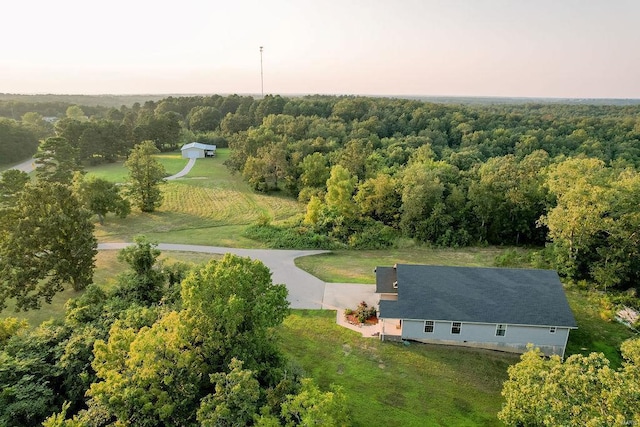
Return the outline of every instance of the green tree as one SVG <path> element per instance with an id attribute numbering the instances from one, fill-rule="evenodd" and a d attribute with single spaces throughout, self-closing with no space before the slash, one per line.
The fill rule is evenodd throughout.
<path id="1" fill-rule="evenodd" d="M 322 393 L 311 379 L 302 379 L 302 387 L 299 393 L 289 396 L 287 400 L 282 405 L 282 415 L 285 421 L 285 426 L 295 426 L 299 425 L 310 426 L 342 426 L 349 425 L 349 419 L 347 401 L 345 396 L 340 388 L 335 387 L 330 391 Z"/>
<path id="2" fill-rule="evenodd" d="M 326 156 L 319 152 L 316 152 L 303 158 L 301 165 L 302 171 L 300 180 L 303 187 L 309 187 L 324 188 L 330 176 L 330 170 L 328 166 L 328 162 Z"/>
<path id="3" fill-rule="evenodd" d="M 21 330 L 26 329 L 28 325 L 27 321 L 12 317 L 8 317 L 0 320 L 0 348 L 4 347 L 4 345 L 8 340 L 12 336 Z"/>
<path id="4" fill-rule="evenodd" d="M 42 115 L 36 112 L 26 112 L 21 118 L 21 122 L 35 134 L 38 139 L 43 138 L 51 134 L 53 129 L 52 125 L 44 120 Z"/>
<path id="5" fill-rule="evenodd" d="M 598 236 L 609 227 L 612 197 L 612 193 L 609 187 L 611 180 L 611 170 L 607 169 L 601 159 L 571 158 L 550 169 L 545 185 L 556 199 L 556 205 L 544 216 L 540 218 L 540 223 L 548 227 L 549 231 L 548 236 L 554 243 L 558 257 L 557 263 L 559 270 L 571 278 L 583 278 L 589 268 L 588 263 Z"/>
<path id="6" fill-rule="evenodd" d="M 625 342 L 621 348 L 626 362 L 622 369 L 617 371 L 610 368 L 608 359 L 601 353 L 592 353 L 588 356 L 578 355 L 571 356 L 563 363 L 557 355 L 546 361 L 538 349 L 532 349 L 523 355 L 519 363 L 508 368 L 509 379 L 505 382 L 502 393 L 505 398 L 505 403 L 498 415 L 499 420 L 510 426 L 601 426 L 622 426 L 640 422 L 640 414 L 637 410 L 640 400 L 640 379 L 637 374 L 638 367 L 640 340 L 636 339 Z"/>
<path id="7" fill-rule="evenodd" d="M 67 108 L 66 113 L 66 117 L 73 120 L 80 121 L 87 121 L 88 119 L 84 112 L 82 108 L 77 105 L 72 105 Z"/>
<path id="8" fill-rule="evenodd" d="M 356 206 L 353 197 L 357 178 L 351 175 L 347 169 L 340 165 L 337 165 L 331 168 L 330 176 L 326 183 L 327 187 L 327 193 L 325 199 L 326 206 L 331 210 L 335 210 L 338 214 L 347 218 L 352 218 L 356 212 Z"/>
<path id="9" fill-rule="evenodd" d="M 34 156 L 36 165 L 36 175 L 39 180 L 62 183 L 67 185 L 71 183 L 74 173 L 82 169 L 78 161 L 78 150 L 72 147 L 66 139 L 61 137 L 50 137 L 40 144 L 38 151 Z"/>
<path id="10" fill-rule="evenodd" d="M 119 321 L 115 322 L 110 331 L 108 341 L 96 341 L 94 348 L 95 359 L 92 364 L 100 381 L 92 384 L 88 393 L 94 400 L 122 423 L 129 423 L 139 426 L 178 425 L 192 425 L 195 419 L 203 371 L 206 372 L 202 359 L 194 348 L 186 325 L 176 312 L 170 312 L 150 327 L 144 327 L 137 332 L 134 328 L 126 327 Z"/>
<path id="11" fill-rule="evenodd" d="M 203 398 L 196 417 L 202 427 L 215 427 L 219 426 L 240 427 L 251 425 L 254 418 L 258 412 L 258 403 L 260 396 L 260 385 L 253 375 L 252 371 L 242 369 L 243 362 L 234 358 L 229 365 L 229 373 L 222 372 L 211 375 L 211 382 L 215 384 L 215 392 Z"/>
<path id="12" fill-rule="evenodd" d="M 272 283 L 270 270 L 259 261 L 226 254 L 221 261 L 212 261 L 203 268 L 192 273 L 182 282 L 182 295 L 183 317 L 191 326 L 198 341 L 202 343 L 202 349 L 208 365 L 215 372 L 224 371 L 234 357 L 243 361 L 246 368 L 254 372 L 261 384 L 271 384 L 277 376 L 282 362 L 277 349 L 274 345 L 272 328 L 282 323 L 288 312 L 287 290 L 284 285 Z"/>
<path id="13" fill-rule="evenodd" d="M 360 213 L 361 217 L 369 217 L 388 225 L 393 226 L 398 226 L 401 203 L 401 195 L 399 189 L 399 184 L 396 179 L 387 174 L 381 173 L 374 178 L 370 178 L 358 186 L 357 193 L 354 198 Z"/>
<path id="14" fill-rule="evenodd" d="M 156 244 L 150 242 L 143 236 L 136 236 L 134 245 L 121 250 L 118 254 L 118 259 L 128 264 L 131 269 L 127 272 L 123 273 L 119 278 L 119 286 L 118 295 L 129 301 L 144 305 L 150 305 L 158 303 L 161 299 L 163 295 L 163 287 L 165 283 L 165 278 L 157 265 L 157 259 L 160 254 Z"/>
<path id="15" fill-rule="evenodd" d="M 15 335 L 5 343 L 4 347 L 0 352 L 0 383 L 2 387 L 0 394 L 0 425 L 7 426 L 33 426 L 38 424 L 47 416 L 57 410 L 62 403 L 61 388 L 62 372 L 56 365 L 60 348 L 69 337 L 71 330 L 58 322 L 48 321 L 33 330 Z"/>
<path id="16" fill-rule="evenodd" d="M 86 208 L 98 216 L 100 224 L 103 225 L 107 213 L 111 212 L 124 219 L 130 212 L 130 205 L 129 201 L 121 196 L 119 187 L 115 184 L 106 180 L 92 176 L 86 179 L 81 175 L 75 175 L 74 182 L 75 191 Z"/>
<path id="17" fill-rule="evenodd" d="M 212 131 L 218 128 L 222 119 L 220 111 L 217 108 L 209 106 L 199 106 L 192 108 L 188 116 L 189 128 L 194 131 L 199 132 Z"/>
<path id="18" fill-rule="evenodd" d="M 14 169 L 6 171 L 0 175 L 0 208 L 4 206 L 13 206 L 19 195 L 29 181 L 30 179 L 28 173 Z"/>
<path id="19" fill-rule="evenodd" d="M 36 152 L 38 145 L 38 137 L 29 126 L 0 116 L 0 163 L 9 164 L 30 158 Z"/>
<path id="20" fill-rule="evenodd" d="M 68 284 L 75 290 L 82 290 L 92 281 L 97 242 L 93 234 L 93 225 L 90 220 L 90 213 L 84 209 L 68 187 L 59 183 L 43 182 L 35 184 L 28 184 L 20 194 L 14 207 L 3 213 L 3 222 L 9 226 L 0 228 L 1 237 L 0 244 L 0 306 L 4 306 L 6 298 L 15 298 L 17 309 L 39 308 L 42 299 L 49 303 L 54 295 Z"/>
<path id="21" fill-rule="evenodd" d="M 144 212 L 152 212 L 162 204 L 162 193 L 159 186 L 163 181 L 166 174 L 164 167 L 152 156 L 160 152 L 152 141 L 145 141 L 133 148 L 125 164 L 129 171 L 129 194 L 139 209 Z"/>
<path id="22" fill-rule="evenodd" d="M 277 142 L 268 144 L 259 148 L 255 156 L 249 156 L 246 161 L 243 170 L 243 177 L 257 190 L 262 191 L 279 190 L 278 182 L 283 180 L 287 175 L 287 167 L 288 169 L 286 144 L 283 142 Z"/>

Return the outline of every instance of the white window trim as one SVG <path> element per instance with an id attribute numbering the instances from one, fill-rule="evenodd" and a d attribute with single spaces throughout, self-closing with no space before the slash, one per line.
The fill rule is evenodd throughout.
<path id="1" fill-rule="evenodd" d="M 462 322 L 451 322 L 451 328 L 450 333 L 453 335 L 460 335 L 461 333 L 462 326 Z M 458 332 L 456 333 L 453 332 L 454 327 L 457 323 L 458 327 Z"/>
<path id="2" fill-rule="evenodd" d="M 502 337 L 506 336 L 507 328 L 507 324 L 496 324 L 495 336 L 502 336 Z M 503 330 L 505 332 L 501 335 L 499 335 L 498 332 L 499 330 Z M 502 326 L 502 328 L 499 327 Z"/>
<path id="3" fill-rule="evenodd" d="M 549 333 L 551 334 L 555 334 L 557 330 L 557 327 L 556 326 L 553 326 L 549 327 Z"/>
<path id="4" fill-rule="evenodd" d="M 435 330 L 435 321 L 429 320 L 425 320 L 424 327 L 424 333 L 432 334 Z M 427 331 L 427 323 L 429 323 L 430 321 L 431 331 Z"/>

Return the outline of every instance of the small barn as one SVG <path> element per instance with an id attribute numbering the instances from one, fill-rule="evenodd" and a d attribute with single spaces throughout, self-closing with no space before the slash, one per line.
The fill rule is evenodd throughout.
<path id="1" fill-rule="evenodd" d="M 422 342 L 475 347 L 512 352 L 526 352 L 528 343 L 538 347 L 547 355 L 564 355 L 570 330 L 578 328 L 557 273 L 551 270 L 435 266 L 398 264 L 392 267 L 376 267 L 376 292 L 380 295 L 379 314 L 382 324 L 381 338 L 411 340 Z"/>
<path id="2" fill-rule="evenodd" d="M 216 153 L 216 145 L 212 145 L 196 142 L 192 142 L 184 145 L 181 149 L 183 159 L 184 158 L 196 158 L 215 157 Z"/>

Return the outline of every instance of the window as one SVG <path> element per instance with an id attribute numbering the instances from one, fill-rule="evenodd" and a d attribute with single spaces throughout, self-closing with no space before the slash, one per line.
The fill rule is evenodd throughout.
<path id="1" fill-rule="evenodd" d="M 498 336 L 505 336 L 507 326 L 504 324 L 497 324 L 496 326 L 496 330 L 495 335 Z"/>
<path id="2" fill-rule="evenodd" d="M 549 333 L 553 334 L 556 333 L 556 327 L 554 326 L 549 328 Z"/>
<path id="3" fill-rule="evenodd" d="M 452 322 L 451 333 L 452 334 L 460 334 L 461 330 L 461 322 Z"/>
<path id="4" fill-rule="evenodd" d="M 425 321 L 424 330 L 425 333 L 433 333 L 434 329 L 434 321 L 427 321 L 429 320 Z"/>

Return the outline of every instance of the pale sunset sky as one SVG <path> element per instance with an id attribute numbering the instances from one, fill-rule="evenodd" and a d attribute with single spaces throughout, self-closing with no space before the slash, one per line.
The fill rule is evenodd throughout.
<path id="1" fill-rule="evenodd" d="M 114 0 L 96 2 L 75 0 L 15 0 L 1 6 L 0 93 L 117 94 L 260 94 L 260 46 L 264 46 L 263 61 L 265 94 L 336 94 L 593 98 L 640 98 L 640 0 L 268 0 L 182 1 Z"/>

